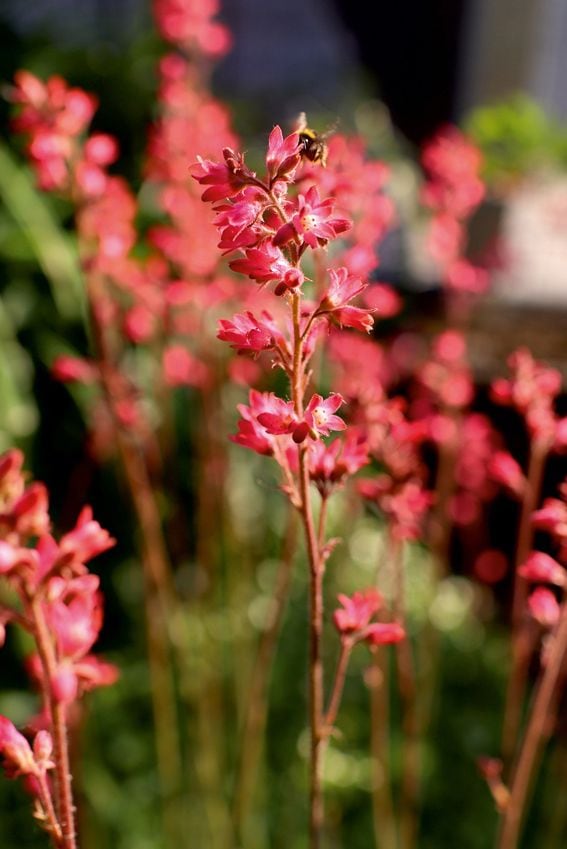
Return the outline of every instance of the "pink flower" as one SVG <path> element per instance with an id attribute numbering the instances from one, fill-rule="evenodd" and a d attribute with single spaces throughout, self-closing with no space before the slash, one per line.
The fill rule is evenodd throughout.
<path id="1" fill-rule="evenodd" d="M 406 634 L 405 630 L 401 624 L 397 622 L 392 622 L 388 623 L 371 623 L 366 630 L 364 639 L 370 647 L 375 647 L 381 645 L 393 644 L 401 641 L 405 638 Z"/>
<path id="2" fill-rule="evenodd" d="M 330 282 L 326 292 L 318 307 L 318 311 L 322 312 L 334 310 L 344 306 L 367 288 L 367 284 L 362 282 L 359 278 L 349 275 L 348 270 L 342 266 L 336 269 L 329 269 L 329 276 Z"/>
<path id="3" fill-rule="evenodd" d="M 233 270 L 246 275 L 259 283 L 266 283 L 272 281 L 278 282 L 275 291 L 277 295 L 283 294 L 286 290 L 296 288 L 304 282 L 304 276 L 300 269 L 292 265 L 278 248 L 274 247 L 270 242 L 266 241 L 260 246 L 247 249 L 245 258 L 239 258 L 231 261 L 229 265 Z"/>
<path id="4" fill-rule="evenodd" d="M 337 269 L 329 269 L 330 284 L 317 309 L 316 315 L 327 315 L 330 320 L 337 325 L 351 327 L 369 332 L 373 325 L 373 318 L 367 310 L 348 305 L 349 301 L 365 290 L 367 285 L 358 278 L 349 276 L 347 268 L 342 267 Z"/>
<path id="5" fill-rule="evenodd" d="M 40 483 L 32 483 L 11 507 L 10 516 L 13 529 L 21 537 L 40 536 L 46 533 L 49 527 L 48 504 L 48 494 L 45 486 Z"/>
<path id="6" fill-rule="evenodd" d="M 202 200 L 206 202 L 213 202 L 231 197 L 239 193 L 241 189 L 253 182 L 256 176 L 245 164 L 243 156 L 226 147 L 223 151 L 224 163 L 215 162 L 197 157 L 197 164 L 192 168 L 191 175 L 202 185 L 209 186 L 202 195 Z"/>
<path id="7" fill-rule="evenodd" d="M 268 394 L 259 392 L 255 390 L 250 390 L 249 397 L 249 406 L 241 404 L 237 406 L 241 416 L 238 425 L 238 433 L 229 437 L 235 443 L 251 449 L 257 453 L 269 456 L 274 455 L 275 439 L 259 421 L 259 416 L 265 413 L 273 414 L 273 405 Z"/>
<path id="8" fill-rule="evenodd" d="M 101 133 L 95 133 L 89 137 L 85 143 L 84 150 L 85 158 L 91 162 L 103 166 L 111 165 L 118 158 L 118 146 L 116 141 L 112 136 Z"/>
<path id="9" fill-rule="evenodd" d="M 368 308 L 376 311 L 380 319 L 386 319 L 394 317 L 401 311 L 402 305 L 402 300 L 400 296 L 393 287 L 386 283 L 375 282 L 368 286 L 364 294 L 363 300 Z"/>
<path id="10" fill-rule="evenodd" d="M 532 514 L 532 522 L 535 527 L 545 530 L 559 537 L 563 537 L 567 539 L 567 504 L 558 499 L 553 498 L 549 498 L 544 501 L 543 506 Z"/>
<path id="11" fill-rule="evenodd" d="M 22 775 L 38 775 L 38 768 L 32 750 L 27 740 L 15 727 L 11 721 L 4 716 L 0 715 L 0 751 L 5 760 L 5 767 L 9 777 L 13 778 Z"/>
<path id="12" fill-rule="evenodd" d="M 549 590 L 539 586 L 529 597 L 528 602 L 529 611 L 532 617 L 538 621 L 543 627 L 550 628 L 558 623 L 560 615 L 560 607 L 554 594 Z"/>
<path id="13" fill-rule="evenodd" d="M 98 372 L 94 365 L 85 360 L 79 358 L 62 355 L 56 358 L 51 367 L 51 372 L 55 379 L 65 382 L 77 382 L 85 384 L 89 384 L 95 382 L 98 378 Z"/>
<path id="14" fill-rule="evenodd" d="M 337 487 L 341 486 L 347 476 L 352 475 L 369 462 L 367 441 L 363 435 L 350 428 L 345 439 L 336 439 L 326 445 L 321 439 L 309 444 L 309 471 L 310 477 L 324 497 L 328 495 Z"/>
<path id="15" fill-rule="evenodd" d="M 444 278 L 446 284 L 450 289 L 460 292 L 465 292 L 473 294 L 481 294 L 488 289 L 490 281 L 488 273 L 485 269 L 475 265 L 464 259 L 458 259 L 448 265 L 445 271 Z"/>
<path id="16" fill-rule="evenodd" d="M 270 314 L 264 311 L 262 315 L 262 320 L 259 320 L 248 310 L 246 313 L 234 315 L 232 320 L 220 319 L 219 324 L 218 338 L 229 343 L 231 347 L 239 352 L 251 352 L 256 353 L 273 348 L 276 344 L 277 339 L 283 341 L 283 337 L 276 327 Z"/>
<path id="17" fill-rule="evenodd" d="M 564 568 L 553 558 L 544 552 L 536 551 L 532 551 L 525 563 L 518 568 L 518 574 L 527 580 L 535 582 L 551 583 L 557 586 L 565 586 L 566 582 L 566 577 Z"/>
<path id="18" fill-rule="evenodd" d="M 73 565 L 74 571 L 94 557 L 113 547 L 116 543 L 115 539 L 93 519 L 91 506 L 85 506 L 78 517 L 75 528 L 61 538 L 59 545 L 60 555 L 68 567 Z"/>
<path id="19" fill-rule="evenodd" d="M 383 601 L 382 597 L 375 589 L 369 589 L 363 592 L 355 592 L 352 597 L 342 594 L 338 595 L 338 599 L 343 607 L 336 610 L 333 615 L 334 624 L 341 635 L 350 635 L 364 630 L 368 625 L 371 619 L 380 608 Z"/>
<path id="20" fill-rule="evenodd" d="M 508 452 L 502 451 L 497 451 L 492 457 L 489 464 L 489 474 L 492 479 L 504 486 L 516 497 L 521 497 L 524 491 L 526 482 L 520 466 L 512 456 Z"/>
<path id="21" fill-rule="evenodd" d="M 266 430 L 270 434 L 275 435 L 292 434 L 298 426 L 298 419 L 292 402 L 287 402 L 277 396 L 273 393 L 264 393 L 264 410 L 257 415 L 257 420 Z"/>
<path id="22" fill-rule="evenodd" d="M 346 429 L 346 424 L 342 419 L 334 414 L 344 401 L 343 397 L 337 393 L 331 393 L 327 399 L 323 399 L 321 395 L 314 394 L 308 404 L 305 410 L 304 419 L 310 430 L 314 439 L 320 436 L 328 436 L 331 431 L 340 431 Z"/>
<path id="23" fill-rule="evenodd" d="M 209 379 L 209 372 L 206 366 L 198 360 L 182 345 L 171 345 L 164 350 L 162 365 L 166 384 L 170 386 L 186 386 L 205 387 Z"/>
<path id="24" fill-rule="evenodd" d="M 297 132 L 292 133 L 284 139 L 280 126 L 275 126 L 271 133 L 270 132 L 266 162 L 270 183 L 272 183 L 279 179 L 292 179 L 294 171 L 300 163 L 300 153 L 298 147 L 299 136 Z"/>
<path id="25" fill-rule="evenodd" d="M 316 187 L 312 186 L 305 195 L 299 195 L 297 199 L 289 205 L 292 214 L 291 221 L 280 228 L 273 239 L 273 244 L 277 246 L 284 245 L 297 238 L 312 248 L 323 246 L 351 227 L 351 223 L 346 218 L 332 218 L 334 202 L 331 197 L 321 201 Z"/>

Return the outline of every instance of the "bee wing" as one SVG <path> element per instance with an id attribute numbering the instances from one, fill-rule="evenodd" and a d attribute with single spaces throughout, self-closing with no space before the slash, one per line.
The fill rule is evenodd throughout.
<path id="1" fill-rule="evenodd" d="M 305 112 L 300 112 L 295 120 L 294 125 L 293 131 L 300 133 L 306 130 L 308 126 L 307 120 Z"/>
<path id="2" fill-rule="evenodd" d="M 338 128 L 340 124 L 340 118 L 338 118 L 319 136 L 324 140 L 325 140 L 334 134 Z"/>

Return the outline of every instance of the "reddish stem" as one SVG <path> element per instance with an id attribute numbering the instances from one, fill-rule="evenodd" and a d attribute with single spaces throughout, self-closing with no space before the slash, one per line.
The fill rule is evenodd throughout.
<path id="1" fill-rule="evenodd" d="M 538 505 L 547 451 L 547 447 L 535 441 L 531 449 L 525 492 L 522 504 L 514 567 L 514 579 L 512 617 L 512 665 L 507 689 L 503 723 L 502 746 L 502 756 L 505 765 L 509 765 L 512 758 L 518 735 L 522 713 L 530 659 L 535 648 L 533 630 L 526 618 L 526 606 L 528 590 L 528 582 L 519 575 L 518 570 L 528 556 L 533 540 L 533 527 L 530 518 Z"/>
<path id="2" fill-rule="evenodd" d="M 407 634 L 395 647 L 395 652 L 399 691 L 402 704 L 402 728 L 403 734 L 402 757 L 402 782 L 400 798 L 400 849 L 411 849 L 415 842 L 417 831 L 417 816 L 420 786 L 420 726 L 417 708 L 417 693 L 415 667 L 411 643 Z M 405 621 L 405 580 L 403 558 L 403 547 L 402 542 L 391 537 L 390 542 L 396 582 L 394 604 L 394 616 L 399 621 Z"/>
<path id="3" fill-rule="evenodd" d="M 350 638 L 343 638 L 341 645 L 341 649 L 338 662 L 332 691 L 327 710 L 324 717 L 323 724 L 323 733 L 327 736 L 332 733 L 333 728 L 339 708 L 344 686 L 349 660 L 354 644 Z"/>
<path id="4" fill-rule="evenodd" d="M 310 849 L 319 849 L 324 816 L 322 793 L 322 768 L 323 740 L 321 730 L 324 706 L 323 699 L 323 673 L 321 651 L 323 620 L 323 601 L 322 584 L 324 571 L 318 537 L 314 524 L 310 494 L 310 484 L 306 445 L 302 444 L 298 448 L 299 464 L 300 511 L 304 528 L 310 572 L 309 626 L 309 710 L 311 739 L 310 752 Z M 295 292 L 291 294 L 293 327 L 293 370 L 291 378 L 293 403 L 296 415 L 302 418 L 304 400 L 303 348 L 300 325 L 300 315 L 301 295 Z"/>
<path id="5" fill-rule="evenodd" d="M 391 768 L 389 746 L 390 715 L 389 704 L 389 661 L 386 652 L 376 651 L 372 665 L 367 671 L 366 680 L 371 699 L 370 713 L 371 719 L 371 748 L 373 773 L 372 778 L 372 810 L 375 842 L 377 849 L 394 849 L 398 846 L 391 786 Z"/>
<path id="6" fill-rule="evenodd" d="M 41 603 L 38 598 L 29 595 L 30 613 L 34 627 L 34 634 L 41 663 L 48 708 L 51 720 L 51 730 L 53 742 L 53 758 L 55 765 L 55 793 L 57 814 L 61 832 L 61 843 L 56 843 L 57 849 L 76 849 L 76 842 L 73 800 L 71 786 L 71 778 L 65 707 L 55 697 L 50 685 L 56 673 L 57 665 L 54 645 L 45 620 Z"/>
<path id="7" fill-rule="evenodd" d="M 562 669 L 567 648 L 567 604 L 563 603 L 559 625 L 550 647 L 546 665 L 540 676 L 526 730 L 513 773 L 509 800 L 504 812 L 498 843 L 498 849 L 516 849 L 518 842 L 527 796 L 533 777 L 537 762 L 537 758 L 549 719 L 548 715 L 554 698 L 556 686 Z"/>
<path id="8" fill-rule="evenodd" d="M 45 773 L 40 773 L 37 778 L 41 803 L 46 821 L 48 825 L 46 829 L 51 836 L 57 849 L 62 846 L 62 831 L 54 808 L 53 801 L 49 785 Z"/>
<path id="9" fill-rule="evenodd" d="M 309 490 L 309 478 L 306 454 L 306 449 L 302 446 L 300 450 L 300 491 L 302 503 L 301 510 L 307 545 L 310 573 L 310 621 L 309 685 L 311 744 L 310 783 L 310 849 L 319 849 L 324 815 L 322 795 L 322 765 L 323 741 L 321 725 L 323 712 L 323 673 L 321 651 L 323 616 L 323 596 L 322 592 L 323 572 L 313 520 Z"/>

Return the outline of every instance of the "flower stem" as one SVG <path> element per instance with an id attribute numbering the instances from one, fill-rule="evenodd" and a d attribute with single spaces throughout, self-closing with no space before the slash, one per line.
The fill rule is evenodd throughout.
<path id="1" fill-rule="evenodd" d="M 76 841 L 73 798 L 71 787 L 71 777 L 65 706 L 57 701 L 49 684 L 56 672 L 56 660 L 53 642 L 46 624 L 40 600 L 36 597 L 30 599 L 30 612 L 34 627 L 36 642 L 46 685 L 44 691 L 51 720 L 51 730 L 53 742 L 53 758 L 55 765 L 55 789 L 56 807 L 61 833 L 60 843 L 56 844 L 58 849 L 76 849 Z"/>
<path id="2" fill-rule="evenodd" d="M 300 475 L 301 511 L 307 545 L 310 573 L 309 629 L 310 633 L 309 675 L 310 727 L 311 732 L 310 763 L 310 849 L 319 849 L 321 842 L 321 833 L 323 824 L 322 771 L 323 738 L 321 731 L 321 725 L 323 710 L 323 676 L 321 648 L 323 617 L 323 595 L 322 591 L 323 571 L 314 525 L 311 507 L 309 488 L 309 480 L 306 451 L 303 445 L 300 449 Z"/>
<path id="3" fill-rule="evenodd" d="M 541 749 L 541 744 L 549 718 L 548 714 L 553 701 L 556 687 L 564 661 L 567 648 L 567 604 L 563 603 L 559 625 L 550 647 L 546 665 L 540 676 L 526 730 L 516 763 L 510 788 L 510 796 L 503 816 L 501 828 L 497 845 L 499 849 L 517 849 L 523 815 L 527 796 L 536 766 L 538 755 Z"/>
<path id="4" fill-rule="evenodd" d="M 170 652 L 170 639 L 169 628 L 174 607 L 175 593 L 159 510 L 142 451 L 121 423 L 116 406 L 118 400 L 115 395 L 113 378 L 114 368 L 106 331 L 98 311 L 99 289 L 104 283 L 92 274 L 86 277 L 93 336 L 103 393 L 113 422 L 119 454 L 141 535 L 142 559 L 145 589 L 144 595 L 149 664 L 159 777 L 164 799 L 164 827 L 169 844 L 174 845 L 178 840 L 180 825 L 178 821 L 176 798 L 181 786 L 182 771 L 176 700 Z"/>
<path id="5" fill-rule="evenodd" d="M 327 738 L 332 732 L 338 711 L 344 687 L 345 679 L 349 661 L 353 646 L 352 641 L 347 638 L 342 640 L 340 653 L 333 686 L 327 710 L 324 717 L 323 724 L 323 732 Z"/>
<path id="6" fill-rule="evenodd" d="M 391 786 L 391 762 L 389 749 L 390 741 L 389 676 L 389 659 L 385 651 L 376 651 L 372 665 L 366 672 L 366 682 L 370 692 L 371 703 L 370 708 L 371 730 L 372 778 L 372 811 L 375 842 L 377 849 L 397 849 L 398 844 Z"/>
<path id="7" fill-rule="evenodd" d="M 233 819 L 235 831 L 238 835 L 244 828 L 250 807 L 260 756 L 263 730 L 265 726 L 268 706 L 268 682 L 273 659 L 291 586 L 291 581 L 297 534 L 297 517 L 295 511 L 290 511 L 272 597 L 274 604 L 274 609 L 267 627 L 262 633 L 259 643 L 256 659 L 248 689 L 249 694 L 243 726 L 238 771 L 235 787 L 235 797 L 233 805 Z"/>
<path id="8" fill-rule="evenodd" d="M 400 830 L 400 849 L 410 849 L 414 846 L 417 832 L 417 820 L 420 789 L 420 724 L 417 709 L 417 692 L 414 659 L 408 633 L 395 647 L 395 652 L 399 691 L 402 704 L 402 726 L 403 736 L 402 759 L 402 782 L 400 798 L 399 826 Z M 405 620 L 405 580 L 403 558 L 403 547 L 400 541 L 391 538 L 390 542 L 396 582 L 394 604 L 394 616 L 399 621 Z"/>
<path id="9" fill-rule="evenodd" d="M 298 447 L 299 469 L 300 511 L 304 528 L 310 573 L 309 609 L 309 721 L 311 738 L 310 751 L 310 810 L 309 843 L 310 849 L 319 849 L 324 816 L 322 794 L 322 768 L 323 740 L 321 730 L 324 706 L 323 701 L 323 675 L 321 651 L 323 620 L 323 566 L 320 547 L 314 523 L 310 493 L 310 484 L 306 445 L 302 444 Z M 295 412 L 298 417 L 303 417 L 304 380 L 300 318 L 301 295 L 292 292 L 293 348 L 292 395 Z"/>
<path id="10" fill-rule="evenodd" d="M 518 573 L 519 568 L 525 560 L 531 548 L 533 537 L 533 528 L 531 522 L 531 516 L 537 506 L 539 500 L 547 450 L 534 442 L 531 450 L 524 498 L 522 503 L 514 567 L 514 581 L 512 611 L 512 665 L 507 687 L 502 736 L 502 756 L 505 766 L 510 764 L 516 744 L 521 718 L 530 659 L 534 649 L 534 641 L 533 630 L 525 618 L 528 584 Z"/>

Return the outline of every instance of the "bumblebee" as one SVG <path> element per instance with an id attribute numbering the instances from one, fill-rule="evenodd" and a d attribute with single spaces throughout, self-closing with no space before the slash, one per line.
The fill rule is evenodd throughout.
<path id="1" fill-rule="evenodd" d="M 323 134 L 318 134 L 308 126 L 306 116 L 303 111 L 298 117 L 296 124 L 296 130 L 299 134 L 299 139 L 298 144 L 300 155 L 314 163 L 319 163 L 322 167 L 326 166 L 328 154 L 328 148 L 326 140 L 333 130 L 332 129 Z"/>

